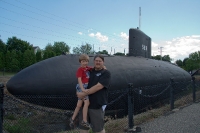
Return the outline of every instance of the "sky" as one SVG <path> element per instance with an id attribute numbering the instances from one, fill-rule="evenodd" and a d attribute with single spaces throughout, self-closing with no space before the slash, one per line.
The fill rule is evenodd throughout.
<path id="1" fill-rule="evenodd" d="M 150 37 L 152 41 L 152 56 L 161 55 L 168 55 L 175 61 L 179 59 L 183 60 L 183 59 L 188 57 L 190 53 L 200 51 L 200 0 L 0 0 L 0 39 L 6 43 L 8 38 L 15 36 L 20 39 L 28 42 L 34 46 L 38 46 L 43 50 L 48 43 L 54 44 L 54 42 L 64 41 L 70 48 L 71 54 L 74 47 L 79 47 L 89 42 L 95 51 L 107 50 L 109 53 L 113 54 L 117 52 L 124 52 L 128 53 L 129 28 L 136 28 L 140 26 L 140 30 Z M 139 7 L 141 7 L 141 16 L 139 16 Z"/>

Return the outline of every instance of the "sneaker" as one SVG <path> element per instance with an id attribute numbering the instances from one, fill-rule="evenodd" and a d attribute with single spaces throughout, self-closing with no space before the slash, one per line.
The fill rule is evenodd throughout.
<path id="1" fill-rule="evenodd" d="M 82 120 L 81 125 L 87 128 L 91 128 L 90 124 L 87 122 L 83 121 Z"/>
<path id="2" fill-rule="evenodd" d="M 68 125 L 72 128 L 74 128 L 74 121 L 72 120 L 72 116 L 70 119 L 70 124 Z"/>

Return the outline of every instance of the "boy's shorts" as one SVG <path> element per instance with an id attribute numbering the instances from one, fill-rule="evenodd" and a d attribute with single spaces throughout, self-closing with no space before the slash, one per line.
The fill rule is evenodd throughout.
<path id="1" fill-rule="evenodd" d="M 76 91 L 78 92 L 82 92 L 81 88 L 80 87 L 78 83 L 76 86 Z M 83 84 L 84 89 L 87 89 L 88 84 Z M 84 99 L 86 100 L 90 98 L 88 97 L 87 95 Z M 78 100 L 83 100 L 79 98 L 78 98 Z"/>
<path id="2" fill-rule="evenodd" d="M 88 121 L 91 125 L 92 131 L 95 132 L 99 132 L 103 130 L 104 128 L 104 120 L 105 110 L 104 112 L 102 108 L 98 109 L 88 109 Z M 89 130 L 89 129 L 82 126 L 81 125 L 82 119 L 83 117 L 82 108 L 79 113 L 79 125 L 80 129 L 85 130 Z"/>

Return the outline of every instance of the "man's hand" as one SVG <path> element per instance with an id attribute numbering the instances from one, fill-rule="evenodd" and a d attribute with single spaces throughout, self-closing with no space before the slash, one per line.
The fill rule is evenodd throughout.
<path id="1" fill-rule="evenodd" d="M 87 94 L 88 93 L 82 92 L 78 92 L 76 93 L 78 98 L 83 99 Z"/>
<path id="2" fill-rule="evenodd" d="M 82 92 L 86 93 L 86 95 L 89 95 L 89 89 L 86 89 Z"/>

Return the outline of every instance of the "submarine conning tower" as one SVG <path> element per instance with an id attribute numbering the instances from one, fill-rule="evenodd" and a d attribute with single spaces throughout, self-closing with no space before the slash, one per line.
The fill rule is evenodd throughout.
<path id="1" fill-rule="evenodd" d="M 132 56 L 136 56 L 148 58 L 151 58 L 151 38 L 148 36 L 143 32 L 137 28 L 138 29 L 132 28 L 130 28 L 129 31 L 129 54 L 127 55 Z"/>

